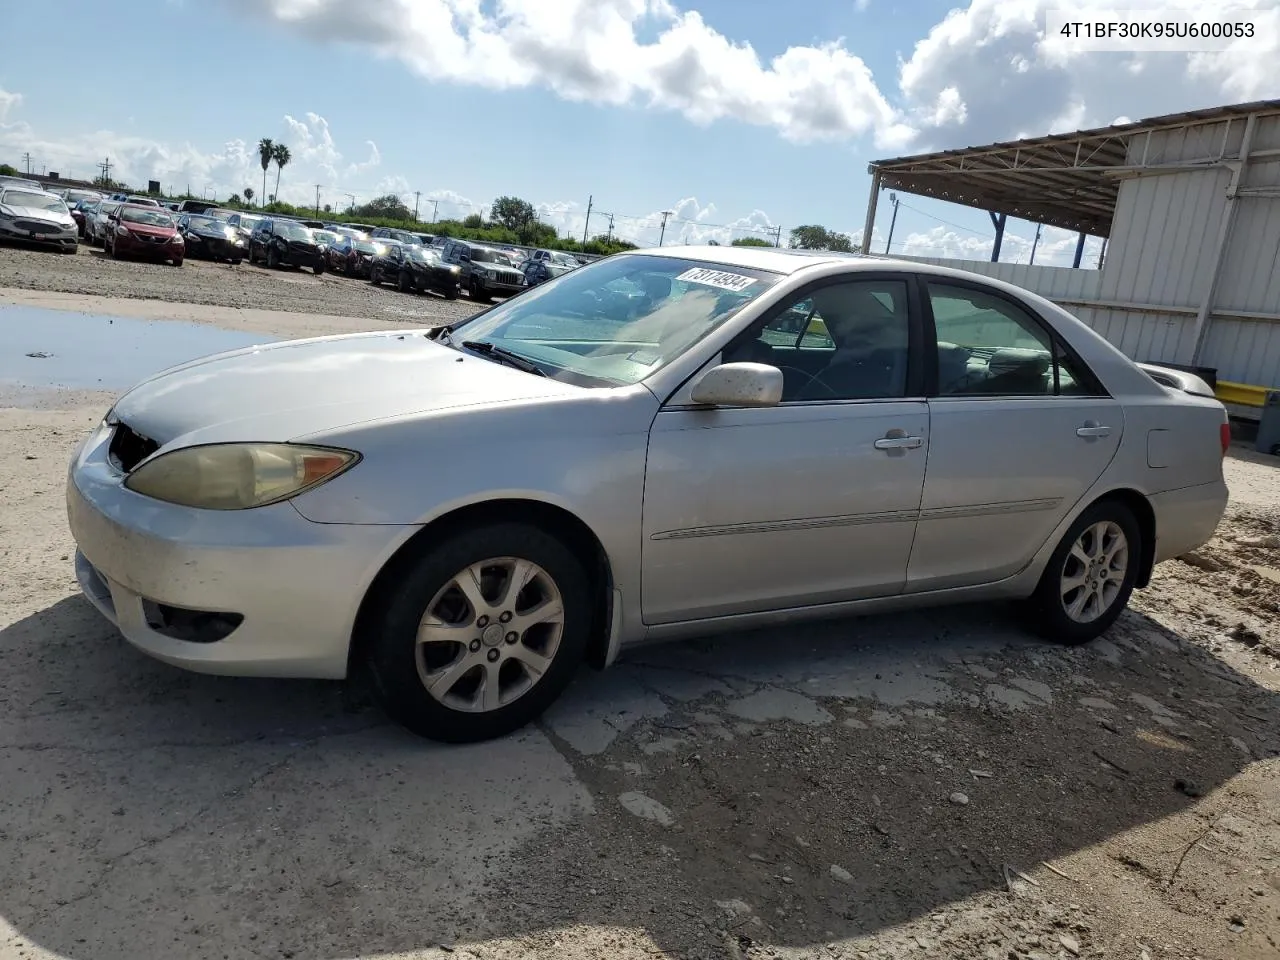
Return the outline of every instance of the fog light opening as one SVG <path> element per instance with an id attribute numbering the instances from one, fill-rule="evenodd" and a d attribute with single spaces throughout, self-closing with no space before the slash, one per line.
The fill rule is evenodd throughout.
<path id="1" fill-rule="evenodd" d="M 149 628 L 163 636 L 180 641 L 205 644 L 215 643 L 225 639 L 243 622 L 243 614 L 195 610 L 176 607 L 144 599 L 142 603 L 145 618 Z"/>

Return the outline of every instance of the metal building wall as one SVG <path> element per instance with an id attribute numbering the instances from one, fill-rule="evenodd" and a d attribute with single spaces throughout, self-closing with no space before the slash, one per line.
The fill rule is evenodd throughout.
<path id="1" fill-rule="evenodd" d="M 1135 360 L 1193 363 L 1197 315 L 1209 294 L 1233 171 L 1221 161 L 1239 157 L 1247 121 L 1240 119 L 1134 135 L 1129 142 L 1128 165 L 1149 169 L 1131 174 L 1121 184 L 1114 223 L 1102 271 L 919 257 L 904 258 L 956 267 L 1018 284 L 1065 306 Z M 1209 315 L 1197 364 L 1216 368 L 1219 380 L 1280 388 L 1280 116 L 1260 116 L 1255 123 Z"/>

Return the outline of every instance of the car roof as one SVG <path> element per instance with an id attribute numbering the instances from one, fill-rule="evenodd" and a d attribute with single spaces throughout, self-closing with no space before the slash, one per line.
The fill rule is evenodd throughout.
<path id="1" fill-rule="evenodd" d="M 881 259 L 853 253 L 841 253 L 829 251 L 815 251 L 780 248 L 689 245 L 645 249 L 627 252 L 643 255 L 676 257 L 702 262 L 763 270 L 789 275 L 802 269 L 820 264 L 854 260 L 870 262 L 886 262 Z"/>

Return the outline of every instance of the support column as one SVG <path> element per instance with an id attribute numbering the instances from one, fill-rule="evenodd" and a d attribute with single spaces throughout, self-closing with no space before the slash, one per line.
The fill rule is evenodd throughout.
<path id="1" fill-rule="evenodd" d="M 1196 316 L 1193 331 L 1193 348 L 1189 364 L 1195 366 L 1200 364 L 1200 358 L 1207 335 L 1214 302 L 1234 222 L 1238 201 L 1238 191 L 1248 164 L 1249 156 L 1257 118 L 1256 113 L 1247 116 L 1238 159 L 1232 166 L 1232 174 L 1227 190 L 1226 206 L 1216 244 L 1213 265 L 1207 289 Z"/>
<path id="2" fill-rule="evenodd" d="M 995 231 L 995 238 L 993 244 L 991 258 L 991 262 L 998 262 L 1001 249 L 1002 241 L 1007 217 L 1004 213 L 998 214 L 988 211 Z"/>
<path id="3" fill-rule="evenodd" d="M 871 241 L 875 220 L 879 193 L 881 188 L 881 173 L 877 168 L 871 168 L 872 182 L 860 248 L 860 252 L 864 255 L 869 255 L 871 251 Z"/>
<path id="4" fill-rule="evenodd" d="M 1080 232 L 1078 238 L 1072 265 L 1072 269 L 1079 269 L 1086 241 L 1086 233 Z"/>

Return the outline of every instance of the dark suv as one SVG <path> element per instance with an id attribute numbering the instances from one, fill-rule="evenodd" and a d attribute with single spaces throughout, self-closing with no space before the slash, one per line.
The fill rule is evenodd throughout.
<path id="1" fill-rule="evenodd" d="M 316 275 L 324 273 L 326 258 L 326 248 L 315 240 L 311 230 L 292 220 L 267 218 L 258 223 L 251 234 L 248 246 L 248 257 L 251 264 L 263 259 L 268 267 L 273 268 L 283 265 L 310 267 Z"/>
<path id="2" fill-rule="evenodd" d="M 459 267 L 461 284 L 473 300 L 489 302 L 496 296 L 513 296 L 520 293 L 526 288 L 523 274 L 503 253 L 490 247 L 465 241 L 448 239 L 441 249 L 441 257 L 444 263 Z"/>

